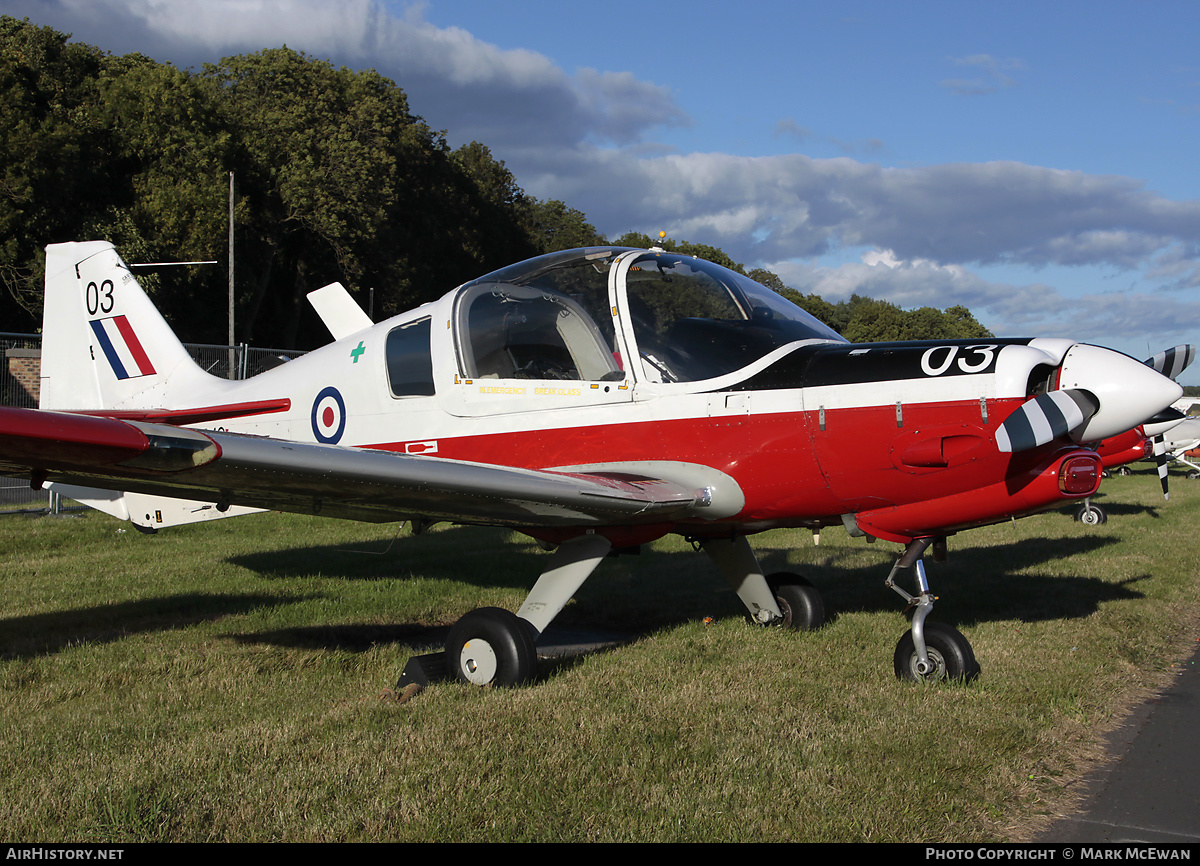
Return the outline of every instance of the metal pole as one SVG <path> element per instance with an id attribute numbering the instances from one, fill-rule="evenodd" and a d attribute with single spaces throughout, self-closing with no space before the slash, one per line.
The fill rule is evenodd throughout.
<path id="1" fill-rule="evenodd" d="M 235 333 L 234 304 L 234 172 L 230 171 L 229 176 L 229 205 L 228 228 L 228 338 L 229 354 L 228 377 L 232 379 L 237 378 L 236 374 L 234 349 Z"/>

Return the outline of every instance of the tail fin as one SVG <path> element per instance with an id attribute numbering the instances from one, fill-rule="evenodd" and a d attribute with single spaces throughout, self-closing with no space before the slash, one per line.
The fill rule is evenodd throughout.
<path id="1" fill-rule="evenodd" d="M 200 370 L 109 242 L 97 241 L 47 245 L 40 408 L 77 410 L 167 408 L 206 399 L 229 383 Z"/>
<path id="2" fill-rule="evenodd" d="M 206 373 L 197 366 L 110 243 L 99 241 L 47 245 L 40 402 L 40 408 L 77 410 L 185 408 L 215 402 L 234 384 Z M 220 512 L 215 505 L 144 494 L 100 490 L 56 483 L 49 486 L 63 495 L 151 531 L 161 527 L 252 513 L 259 510 L 235 505 Z"/>

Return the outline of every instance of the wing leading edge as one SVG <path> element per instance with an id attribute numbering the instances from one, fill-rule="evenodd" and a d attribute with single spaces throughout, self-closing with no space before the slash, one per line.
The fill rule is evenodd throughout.
<path id="1" fill-rule="evenodd" d="M 692 485 L 689 472 L 682 483 L 619 468 L 582 471 L 534 470 L 404 454 L 372 449 L 299 442 L 70 413 L 0 407 L 0 474 L 29 477 L 36 486 L 48 481 L 217 503 L 218 509 L 235 505 L 380 522 L 422 519 L 532 527 L 634 525 L 703 517 L 713 495 L 710 487 Z"/>

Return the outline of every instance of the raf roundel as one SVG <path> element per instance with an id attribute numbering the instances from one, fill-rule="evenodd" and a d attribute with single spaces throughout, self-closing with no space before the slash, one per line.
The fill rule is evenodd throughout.
<path id="1" fill-rule="evenodd" d="M 319 393 L 314 401 L 311 413 L 311 425 L 314 436 L 319 443 L 334 444 L 339 442 L 345 430 L 346 418 L 345 404 L 341 395 L 337 389 L 331 386 L 326 388 Z"/>

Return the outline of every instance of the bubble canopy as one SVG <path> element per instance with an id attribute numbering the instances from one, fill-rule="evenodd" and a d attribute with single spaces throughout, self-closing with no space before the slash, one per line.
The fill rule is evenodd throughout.
<path id="1" fill-rule="evenodd" d="M 841 336 L 795 304 L 770 289 L 727 268 L 693 257 L 665 252 L 612 247 L 595 247 L 551 253 L 501 269 L 462 286 L 456 303 L 460 362 L 466 376 L 506 378 L 621 380 L 635 364 L 639 380 L 664 384 L 701 381 L 737 371 L 782 346 L 803 342 L 846 342 Z"/>

